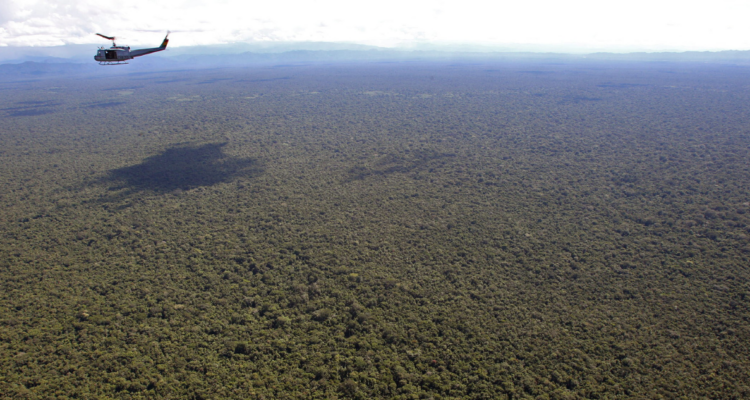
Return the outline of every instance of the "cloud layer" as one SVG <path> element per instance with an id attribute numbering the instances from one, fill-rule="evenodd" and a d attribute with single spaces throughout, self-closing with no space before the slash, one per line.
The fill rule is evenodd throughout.
<path id="1" fill-rule="evenodd" d="M 130 0 L 124 3 L 105 0 L 67 0 L 65 4 L 51 0 L 1 0 L 0 5 L 0 46 L 53 46 L 67 44 L 104 43 L 93 34 L 99 32 L 116 36 L 125 45 L 157 45 L 166 29 L 174 32 L 172 44 L 176 46 L 258 41 L 309 41 L 350 42 L 382 46 L 412 45 L 419 43 L 467 43 L 495 46 L 516 44 L 577 47 L 583 50 L 717 50 L 750 48 L 750 30 L 742 19 L 750 13 L 750 2 L 721 0 L 711 2 L 642 0 L 615 2 L 580 0 L 559 1 L 543 0 L 514 1 L 454 0 L 380 0 L 376 2 L 357 2 L 336 0 L 302 1 L 293 0 L 261 1 L 233 0 Z"/>

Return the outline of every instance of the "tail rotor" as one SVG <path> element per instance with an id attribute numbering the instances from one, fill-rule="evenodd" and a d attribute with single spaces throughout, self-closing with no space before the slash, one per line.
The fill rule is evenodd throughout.
<path id="1" fill-rule="evenodd" d="M 168 31 L 160 47 L 161 48 L 163 49 L 167 47 L 169 41 L 168 37 L 170 33 L 170 31 Z"/>

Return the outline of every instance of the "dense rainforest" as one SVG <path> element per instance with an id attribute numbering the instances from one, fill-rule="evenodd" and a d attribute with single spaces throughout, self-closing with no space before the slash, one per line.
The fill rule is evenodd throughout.
<path id="1" fill-rule="evenodd" d="M 0 81 L 0 397 L 17 399 L 374 399 L 558 399 L 675 398 L 736 399 L 750 397 L 750 68 L 678 63 L 584 62 L 457 62 L 365 63 L 322 65 L 274 65 L 210 70 L 100 73 L 89 78 L 43 77 Z"/>

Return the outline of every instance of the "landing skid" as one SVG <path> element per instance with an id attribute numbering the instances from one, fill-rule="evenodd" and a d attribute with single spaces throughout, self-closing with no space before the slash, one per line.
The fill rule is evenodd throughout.
<path id="1" fill-rule="evenodd" d="M 126 62 L 108 61 L 101 61 L 100 60 L 99 65 L 125 65 L 130 64 Z"/>

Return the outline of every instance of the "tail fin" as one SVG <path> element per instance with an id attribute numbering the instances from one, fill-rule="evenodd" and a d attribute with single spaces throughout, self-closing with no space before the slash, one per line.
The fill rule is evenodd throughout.
<path id="1" fill-rule="evenodd" d="M 168 32 L 163 41 L 161 45 L 160 44 L 160 48 L 165 49 L 167 46 L 169 41 L 168 36 L 170 32 L 168 30 Z"/>

